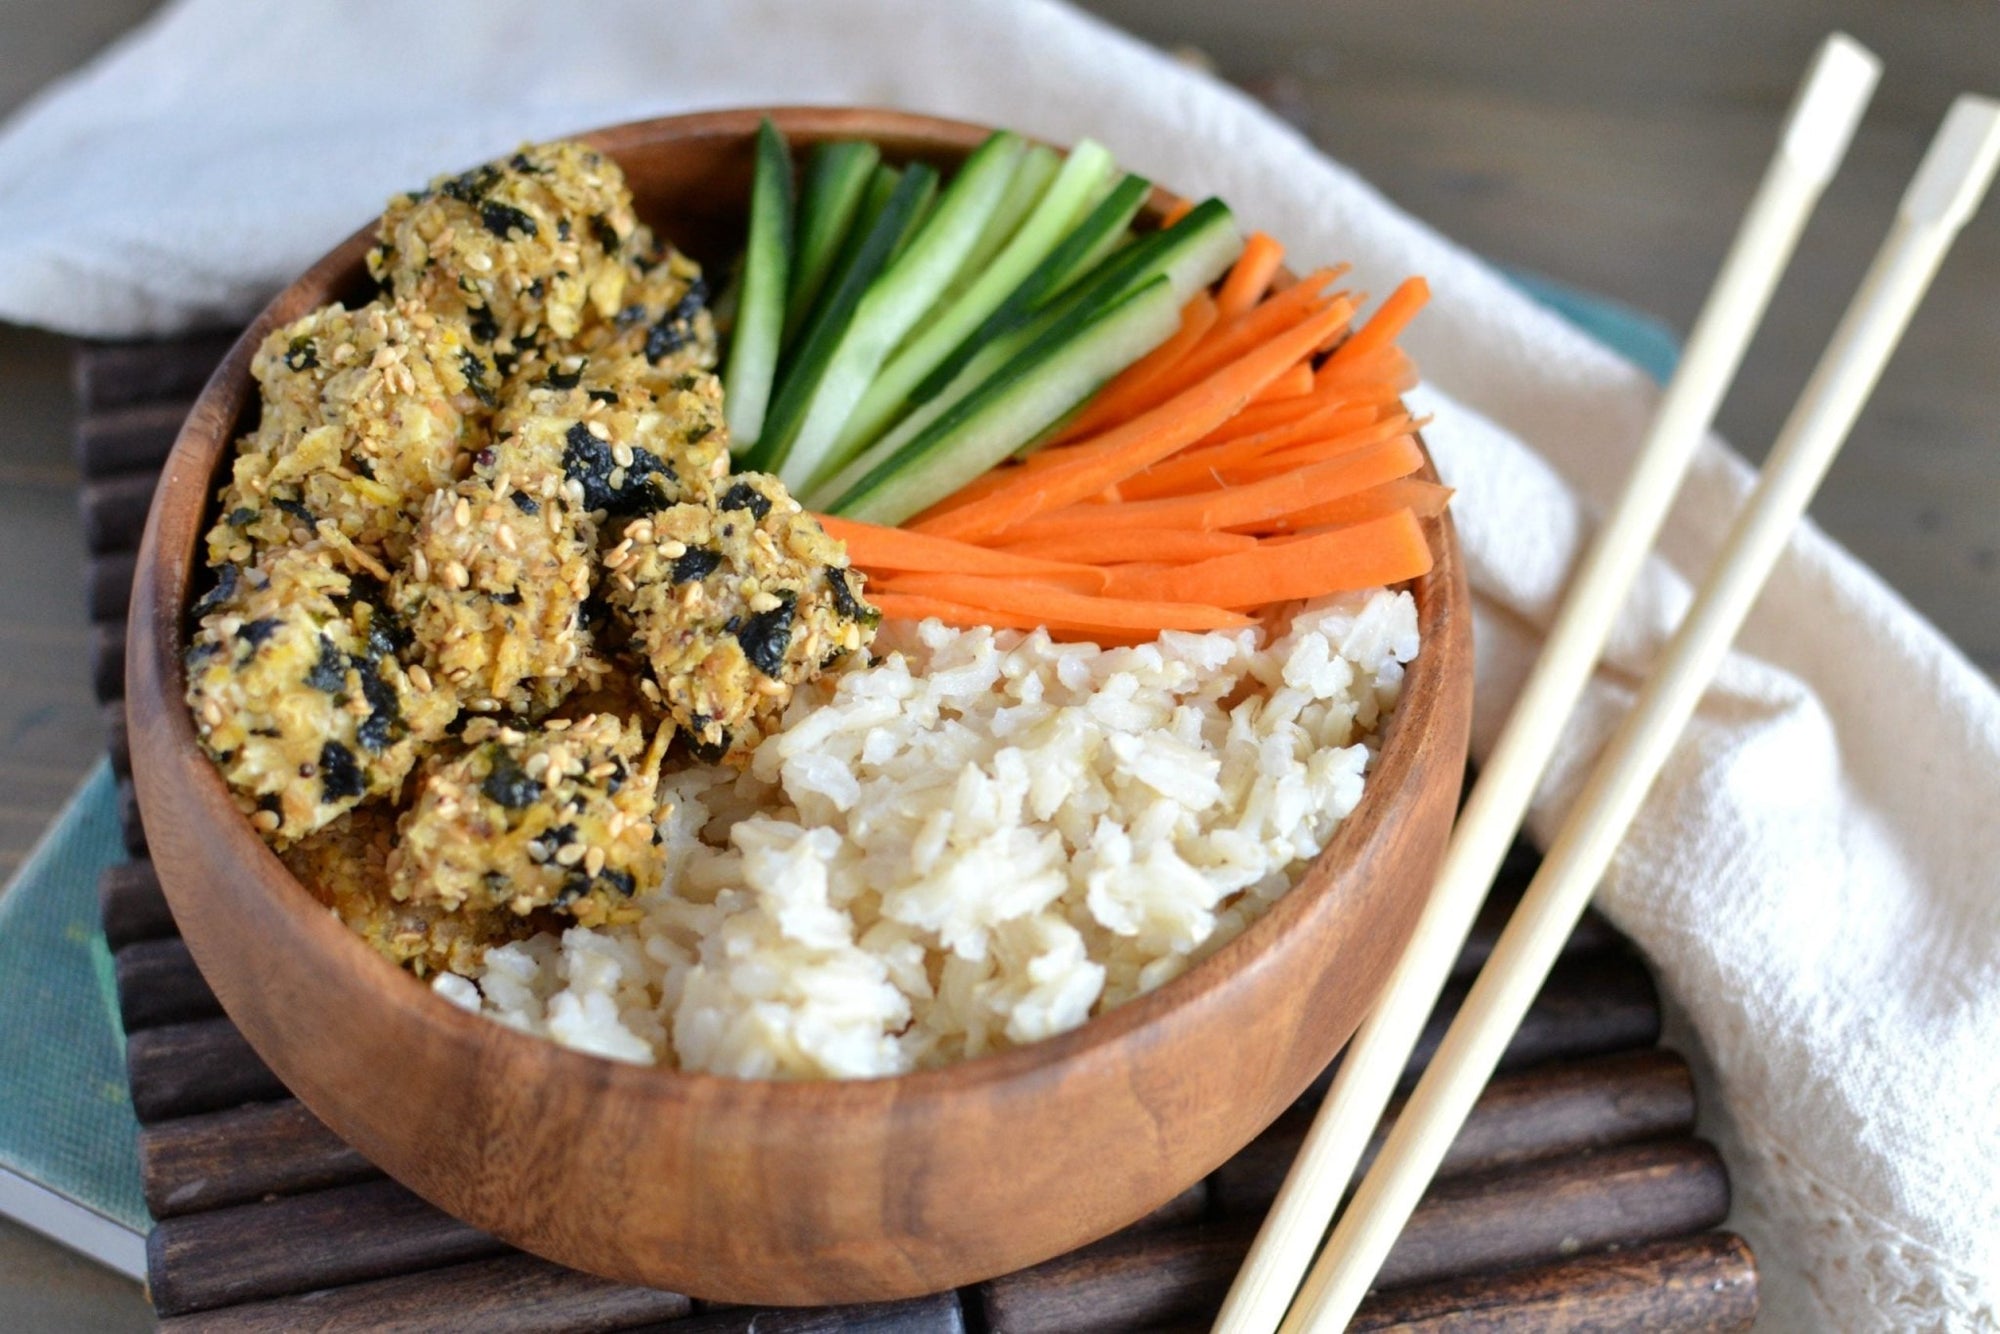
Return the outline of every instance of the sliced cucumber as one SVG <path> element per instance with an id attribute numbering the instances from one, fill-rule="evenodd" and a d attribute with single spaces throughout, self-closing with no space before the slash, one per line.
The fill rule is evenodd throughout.
<path id="1" fill-rule="evenodd" d="M 1126 176 L 1042 259 L 988 317 L 910 391 L 909 400 L 919 405 L 944 388 L 989 341 L 1019 324 L 1080 274 L 1079 263 L 1089 255 L 1100 253 L 1124 235 L 1151 185 L 1136 176 Z"/>
<path id="2" fill-rule="evenodd" d="M 769 118 L 758 129 L 746 255 L 724 380 L 725 412 L 733 454 L 752 450 L 763 428 L 777 366 L 783 328 L 792 246 L 793 193 L 791 156 L 785 140 Z"/>
<path id="3" fill-rule="evenodd" d="M 1116 372 L 1165 341 L 1179 324 L 1179 304 L 1167 279 L 1160 275 L 1114 302 L 1090 311 L 1077 325 L 1048 331 L 984 386 L 967 397 L 903 449 L 892 454 L 871 449 L 829 484 L 840 491 L 832 512 L 876 523 L 896 525 L 965 486 L 1083 402 Z"/>
<path id="4" fill-rule="evenodd" d="M 936 190 L 937 172 L 925 164 L 914 164 L 899 175 L 882 206 L 840 262 L 801 334 L 799 347 L 791 359 L 754 449 L 745 456 L 744 468 L 778 473 L 788 456 L 820 382 L 835 355 L 871 284 L 904 240 L 925 201 Z"/>
<path id="5" fill-rule="evenodd" d="M 786 485 L 802 491 L 828 467 L 841 431 L 893 349 L 941 295 L 994 213 L 1025 147 L 1017 134 L 996 132 L 970 154 L 925 221 L 864 294 L 833 355 L 820 374 L 800 424 L 775 469 Z"/>
<path id="6" fill-rule="evenodd" d="M 930 327 L 936 316 L 980 279 L 996 256 L 1007 246 L 1046 194 L 1066 159 L 1044 144 L 1032 144 L 1023 153 L 999 205 L 933 311 L 917 327 L 912 336 Z"/>
<path id="7" fill-rule="evenodd" d="M 796 337 L 834 266 L 842 244 L 852 229 L 881 156 L 875 144 L 859 141 L 834 141 L 818 144 L 808 157 L 798 211 L 796 251 L 787 303 L 784 337 L 788 344 Z"/>
<path id="8" fill-rule="evenodd" d="M 940 313 L 885 365 L 855 411 L 834 450 L 843 461 L 875 441 L 901 412 L 913 389 L 961 345 L 1058 245 L 1084 208 L 1087 197 L 1115 168 L 1109 152 L 1089 140 L 1077 145 L 1014 235 L 956 298 L 947 298 Z"/>
<path id="9" fill-rule="evenodd" d="M 894 451 L 916 438 L 956 404 L 991 379 L 1030 343 L 1155 276 L 1167 276 L 1177 301 L 1183 303 L 1222 274 L 1241 252 L 1243 240 L 1226 205 L 1210 198 L 1169 229 L 1139 237 L 1033 314 L 981 345 L 946 386 L 909 411 L 877 444 Z M 812 495 L 820 497 L 823 489 L 815 488 Z"/>

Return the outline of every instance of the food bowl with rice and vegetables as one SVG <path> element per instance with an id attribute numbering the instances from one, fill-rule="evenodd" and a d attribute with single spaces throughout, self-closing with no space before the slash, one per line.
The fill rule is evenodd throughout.
<path id="1" fill-rule="evenodd" d="M 885 111 L 722 112 L 639 123 L 518 151 L 411 191 L 272 301 L 216 372 L 174 448 L 141 552 L 127 667 L 135 772 L 162 883 L 198 965 L 258 1053 L 320 1118 L 384 1170 L 455 1216 L 562 1264 L 723 1301 L 868 1301 L 951 1288 L 1044 1259 L 1135 1221 L 1216 1167 L 1294 1099 L 1356 1026 L 1409 932 L 1446 832 L 1466 751 L 1470 617 L 1445 502 L 1402 400 L 1415 372 L 1396 339 L 1424 296 L 1410 280 L 1363 317 L 1336 268 L 1291 275 L 1277 240 L 1241 228 L 1223 201 L 1180 202 L 1086 141 L 1065 153 L 1009 133 Z"/>

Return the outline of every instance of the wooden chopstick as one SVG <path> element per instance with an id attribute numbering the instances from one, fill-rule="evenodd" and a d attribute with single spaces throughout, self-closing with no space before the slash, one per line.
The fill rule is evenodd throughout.
<path id="1" fill-rule="evenodd" d="M 2000 102 L 1967 95 L 1956 100 L 1901 201 L 1895 222 L 1780 435 L 1748 502 L 1658 666 L 1594 770 L 1539 871 L 1310 1275 L 1282 1329 L 1292 1331 L 1338 1330 L 1350 1319 L 1538 988 L 1775 565 L 1958 232 L 1986 192 L 2000 163 Z"/>
<path id="2" fill-rule="evenodd" d="M 1787 116 L 1778 149 L 1733 242 L 1660 406 L 1621 499 L 1585 556 L 1529 680 L 1461 813 L 1423 915 L 1381 998 L 1350 1044 L 1333 1085 L 1218 1317 L 1215 1330 L 1232 1334 L 1275 1329 L 1318 1246 L 1497 871 L 1626 597 L 1817 200 L 1839 165 L 1880 72 L 1877 58 L 1842 33 L 1825 40 Z"/>

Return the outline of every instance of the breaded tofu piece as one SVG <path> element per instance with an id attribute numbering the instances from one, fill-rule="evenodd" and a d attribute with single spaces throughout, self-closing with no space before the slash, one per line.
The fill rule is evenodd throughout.
<path id="1" fill-rule="evenodd" d="M 387 804 L 378 802 L 358 807 L 297 842 L 280 855 L 285 864 L 315 897 L 383 956 L 421 976 L 440 971 L 478 977 L 487 947 L 525 936 L 547 924 L 503 910 L 463 909 L 450 913 L 433 904 L 399 902 L 390 893 L 386 866 L 394 840 L 397 812 Z"/>
<path id="2" fill-rule="evenodd" d="M 398 659 L 406 636 L 377 591 L 359 586 L 323 545 L 273 551 L 249 569 L 224 565 L 215 588 L 196 608 L 198 624 L 186 654 L 187 698 L 201 743 L 216 762 L 252 823 L 274 846 L 284 847 L 368 799 L 393 795 L 421 756 L 443 736 L 458 710 L 454 695 Z"/>
<path id="3" fill-rule="evenodd" d="M 638 917 L 635 897 L 657 888 L 664 870 L 655 823 L 658 771 L 668 735 L 663 727 L 649 742 L 644 724 L 612 713 L 573 719 L 553 718 L 533 727 L 477 717 L 464 728 L 462 751 L 427 762 L 417 775 L 415 801 L 400 822 L 398 843 L 389 860 L 390 887 L 397 900 L 452 912 L 502 910 L 523 914 L 548 907 L 590 927 Z"/>
<path id="4" fill-rule="evenodd" d="M 260 347 L 251 365 L 263 398 L 257 428 L 241 439 L 206 547 L 210 564 L 249 565 L 263 550 L 321 540 L 341 553 L 350 566 L 381 578 L 405 557 L 418 512 L 431 492 L 451 484 L 469 448 L 481 443 L 500 382 L 496 368 L 458 321 L 443 320 L 412 306 L 379 301 L 351 311 L 335 303 L 273 332 Z"/>
<path id="5" fill-rule="evenodd" d="M 367 259 L 370 273 L 398 297 L 416 299 L 436 314 L 463 318 L 476 338 L 505 360 L 549 341 L 575 338 L 588 319 L 609 320 L 623 307 L 637 222 L 622 170 L 610 159 L 575 140 L 525 146 L 511 156 L 433 180 L 427 188 L 391 199 Z"/>
<path id="6" fill-rule="evenodd" d="M 795 687 L 869 642 L 880 616 L 860 599 L 861 575 L 849 569 L 844 548 L 792 499 L 779 479 L 761 473 L 734 474 L 710 499 L 679 504 L 628 523 L 619 542 L 604 554 L 603 594 L 651 671 L 650 685 L 699 758 L 741 763 L 783 712 Z"/>

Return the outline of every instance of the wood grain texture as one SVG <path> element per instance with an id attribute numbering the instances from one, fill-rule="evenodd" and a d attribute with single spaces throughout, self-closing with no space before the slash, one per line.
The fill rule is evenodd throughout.
<path id="1" fill-rule="evenodd" d="M 966 1324 L 957 1293 L 945 1294 L 893 1303 L 811 1309 L 743 1308 L 712 1310 L 694 1318 L 663 1327 L 665 1334 L 836 1334 L 963 1334 Z"/>
<path id="2" fill-rule="evenodd" d="M 332 1334 L 336 1331 L 390 1331 L 427 1334 L 574 1334 L 639 1328 L 660 1321 L 676 1321 L 673 1330 L 689 1328 L 678 1320 L 692 1309 L 691 1300 L 678 1294 L 617 1284 L 515 1252 L 428 1271 L 166 1319 L 159 1325 L 163 1334 Z"/>
<path id="3" fill-rule="evenodd" d="M 379 1180 L 162 1220 L 147 1238 L 153 1302 L 164 1317 L 287 1294 L 418 1272 L 505 1251 L 502 1242 L 440 1211 L 389 1181 Z"/>
<path id="4" fill-rule="evenodd" d="M 115 951 L 134 941 L 150 940 L 178 934 L 164 894 L 149 862 L 134 861 L 108 867 L 100 879 L 99 898 L 101 918 L 107 945 Z"/>
<path id="5" fill-rule="evenodd" d="M 102 415 L 107 410 L 136 404 L 155 409 L 178 401 L 184 416 L 186 406 L 208 380 L 236 340 L 237 329 L 190 334 L 170 341 L 99 342 L 90 345 L 90 355 L 77 363 L 73 375 L 74 392 L 80 406 L 87 414 Z M 84 459 L 87 471 L 91 460 Z"/>
<path id="6" fill-rule="evenodd" d="M 143 1123 L 287 1097 L 285 1086 L 257 1056 L 236 1026 L 224 1017 L 150 1028 L 129 1035 L 126 1046 L 133 1109 Z"/>
<path id="7" fill-rule="evenodd" d="M 1713 1150 L 1697 1141 L 1679 1139 L 1437 1182 L 1419 1206 L 1381 1273 L 1383 1289 L 1432 1281 L 1484 1269 L 1547 1261 L 1620 1243 L 1670 1237 L 1713 1226 L 1727 1213 L 1727 1179 Z M 1029 1331 L 1150 1328 L 1216 1310 L 1253 1237 L 1257 1219 L 1248 1219 L 1139 1237 L 1118 1237 L 981 1286 L 982 1315 L 993 1334 L 1025 1334 Z"/>
<path id="8" fill-rule="evenodd" d="M 1759 1309 L 1756 1263 L 1743 1239 L 1724 1233 L 1705 1234 L 1581 1257 L 1576 1259 L 1379 1292 L 1363 1302 L 1349 1328 L 1350 1334 L 1392 1330 L 1407 1334 L 1578 1334 L 1638 1330 L 1659 1334 L 1714 1334 L 1750 1328 Z"/>
<path id="9" fill-rule="evenodd" d="M 295 1100 L 288 1099 L 200 1115 L 186 1116 L 145 1125 L 138 1136 L 142 1179 L 149 1211 L 159 1219 L 366 1180 L 380 1175 L 376 1169 Z"/>
<path id="10" fill-rule="evenodd" d="M 212 481 L 249 399 L 248 355 L 267 329 L 331 298 L 358 294 L 364 237 L 357 234 L 275 301 L 236 344 L 176 443 L 139 559 L 127 669 L 135 772 L 163 885 L 196 961 L 252 1045 L 321 1119 L 418 1194 L 527 1249 L 594 1272 L 717 1298 L 782 1303 L 894 1298 L 956 1286 L 1058 1254 L 1147 1213 L 1211 1171 L 1288 1105 L 1353 1029 L 1410 927 L 1456 798 L 1469 714 L 1469 613 L 1450 525 L 1438 527 L 1439 565 L 1416 589 L 1425 641 L 1364 801 L 1302 884 L 1215 957 L 1154 993 L 1057 1039 L 938 1072 L 855 1083 L 763 1084 L 616 1065 L 524 1036 L 454 1008 L 394 971 L 311 902 L 249 828 L 196 744 L 181 698 L 180 647 L 195 549 Z M 744 194 L 755 113 L 724 113 L 636 125 L 596 137 L 625 166 L 641 211 L 699 254 L 730 230 Z M 977 128 L 883 113 L 795 111 L 779 117 L 795 143 L 865 133 L 894 157 L 956 158 L 983 133 Z"/>
<path id="11" fill-rule="evenodd" d="M 88 408 L 77 424 L 76 443 L 78 464 L 85 478 L 95 481 L 156 472 L 166 457 L 193 402 L 192 395 L 168 401 L 140 399 L 127 406 Z M 77 362 L 80 376 L 99 376 L 106 355 L 116 355 L 99 344 Z M 124 361 L 133 365 L 138 361 L 137 349 L 129 349 Z M 220 363 L 227 346 L 217 351 L 209 369 Z"/>
<path id="12" fill-rule="evenodd" d="M 120 1017 L 127 1034 L 146 1028 L 220 1016 L 220 1007 L 182 940 L 177 937 L 129 943 L 114 956 L 114 969 L 120 1000 Z"/>
<path id="13" fill-rule="evenodd" d="M 148 469 L 89 481 L 82 488 L 79 499 L 86 547 L 94 554 L 132 549 L 134 535 L 141 532 L 159 479 L 158 471 Z"/>
<path id="14" fill-rule="evenodd" d="M 122 625 L 128 613 L 136 551 L 106 553 L 90 561 L 86 569 L 86 611 L 93 622 L 114 622 Z M 122 659 L 117 666 L 122 675 Z"/>

